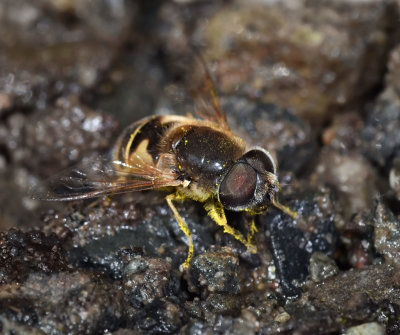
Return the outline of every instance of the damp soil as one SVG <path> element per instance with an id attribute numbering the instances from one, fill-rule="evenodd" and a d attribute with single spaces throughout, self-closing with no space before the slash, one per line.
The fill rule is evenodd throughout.
<path id="1" fill-rule="evenodd" d="M 0 334 L 8 334 L 300 334 L 400 334 L 400 29 L 400 4 L 396 1 L 299 1 L 295 6 L 292 1 L 154 1 L 148 2 L 112 1 L 2 0 L 0 7 Z M 281 203 L 299 214 L 295 219 L 273 207 L 256 217 L 255 254 L 250 254 L 241 243 L 225 233 L 208 217 L 201 203 L 190 201 L 178 202 L 176 207 L 192 232 L 196 252 L 188 270 L 179 270 L 187 254 L 187 241 L 164 199 L 167 192 L 147 191 L 67 202 L 49 202 L 32 199 L 34 192 L 72 169 L 100 160 L 112 150 L 117 136 L 130 124 L 148 115 L 193 113 L 213 106 L 204 71 L 205 64 L 210 71 L 221 108 L 226 112 L 230 127 L 250 145 L 266 147 L 277 161 Z M 228 224 L 245 233 L 249 228 L 249 220 L 243 213 L 227 212 Z"/>

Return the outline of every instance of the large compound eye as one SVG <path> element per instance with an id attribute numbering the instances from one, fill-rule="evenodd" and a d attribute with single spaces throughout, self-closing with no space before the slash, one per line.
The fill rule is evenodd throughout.
<path id="1" fill-rule="evenodd" d="M 221 184 L 219 190 L 219 199 L 223 206 L 227 208 L 231 208 L 243 206 L 247 205 L 253 197 L 255 191 L 257 180 L 257 175 L 255 170 L 248 164 L 240 162 L 233 165 L 233 166 L 224 179 Z"/>
<path id="2" fill-rule="evenodd" d="M 271 155 L 265 150 L 261 148 L 253 149 L 247 152 L 242 158 L 245 161 L 250 165 L 258 172 L 262 173 L 269 172 L 275 174 L 276 174 L 276 168 L 275 163 Z"/>

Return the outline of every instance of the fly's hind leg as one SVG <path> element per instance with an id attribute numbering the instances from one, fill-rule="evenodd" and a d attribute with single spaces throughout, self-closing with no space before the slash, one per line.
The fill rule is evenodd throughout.
<path id="1" fill-rule="evenodd" d="M 194 246 L 193 244 L 191 230 L 190 232 L 189 228 L 183 220 L 173 203 L 174 200 L 182 200 L 183 198 L 177 194 L 174 194 L 174 193 L 169 195 L 165 198 L 180 228 L 184 233 L 188 239 L 189 248 L 188 253 L 188 255 L 185 261 L 181 265 L 180 270 L 182 271 L 188 268 L 191 260 L 193 258 L 194 250 Z"/>
<path id="2" fill-rule="evenodd" d="M 107 195 L 106 194 L 105 198 L 101 197 L 94 200 L 95 201 L 90 202 L 88 206 L 89 208 L 93 208 L 99 205 L 104 201 L 108 204 L 112 201 L 113 195 L 111 194 Z"/>
<path id="3" fill-rule="evenodd" d="M 215 201 L 210 201 L 205 204 L 204 208 L 205 208 L 209 216 L 220 226 L 224 227 L 224 232 L 229 234 L 246 246 L 248 251 L 252 253 L 256 253 L 258 248 L 252 243 L 251 238 L 246 239 L 240 232 L 227 224 L 227 222 L 224 209 L 221 204 Z M 256 228 L 256 227 L 251 226 L 251 229 Z M 255 231 L 251 233 L 253 235 Z"/>

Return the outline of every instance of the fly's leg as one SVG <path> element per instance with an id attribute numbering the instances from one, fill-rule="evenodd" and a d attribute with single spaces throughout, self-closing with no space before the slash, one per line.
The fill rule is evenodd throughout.
<path id="1" fill-rule="evenodd" d="M 106 195 L 105 198 L 100 197 L 89 203 L 88 207 L 91 208 L 93 208 L 99 205 L 102 201 L 107 201 L 105 202 L 109 203 L 111 202 L 113 197 L 112 194 L 108 194 L 110 195 Z"/>
<path id="2" fill-rule="evenodd" d="M 228 225 L 225 214 L 224 209 L 220 203 L 215 201 L 208 201 L 204 207 L 211 218 L 220 226 L 224 227 L 224 232 L 229 234 L 246 246 L 248 251 L 252 253 L 256 253 L 257 249 L 255 245 L 252 244 L 251 240 L 245 238 L 239 231 Z M 254 226 L 255 230 L 257 228 Z"/>
<path id="3" fill-rule="evenodd" d="M 193 257 L 194 251 L 194 247 L 192 239 L 192 235 L 191 232 L 186 224 L 178 212 L 174 204 L 173 203 L 174 200 L 180 200 L 184 199 L 180 196 L 176 194 L 170 194 L 165 198 L 180 228 L 184 233 L 188 239 L 189 248 L 188 253 L 188 255 L 185 261 L 181 264 L 180 269 L 182 271 L 188 268 L 191 260 Z"/>
<path id="4" fill-rule="evenodd" d="M 272 205 L 276 208 L 280 210 L 291 217 L 292 219 L 296 219 L 298 215 L 298 213 L 294 211 L 292 211 L 289 207 L 282 205 L 279 201 L 277 197 L 275 197 L 272 202 Z"/>
<path id="5" fill-rule="evenodd" d="M 255 215 L 251 216 L 249 226 L 249 232 L 247 236 L 247 243 L 252 244 L 253 238 L 256 232 L 258 232 L 258 230 L 255 224 Z"/>

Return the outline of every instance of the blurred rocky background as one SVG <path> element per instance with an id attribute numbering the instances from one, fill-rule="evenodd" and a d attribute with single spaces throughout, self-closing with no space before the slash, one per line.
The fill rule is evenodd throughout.
<path id="1" fill-rule="evenodd" d="M 396 0 L 299 0 L 215 0 L 135 1 L 123 0 L 1 0 L 0 7 L 0 334 L 115 334 L 400 334 L 400 2 Z M 186 258 L 187 243 L 160 192 L 144 192 L 76 202 L 43 202 L 30 198 L 30 191 L 39 188 L 47 180 L 84 161 L 88 162 L 110 151 L 118 134 L 131 123 L 147 115 L 192 113 L 197 107 L 204 76 L 197 54 L 202 55 L 213 77 L 221 106 L 226 111 L 231 128 L 250 144 L 264 146 L 277 158 L 282 189 L 280 201 L 300 214 L 295 221 L 274 208 L 257 218 L 257 255 L 247 254 L 245 247 L 227 235 L 206 216 L 201 204 L 187 201 L 177 207 L 193 233 L 196 255 L 188 271 L 179 273 L 179 264 Z M 239 213 L 227 213 L 230 224 L 245 232 L 247 220 Z"/>

